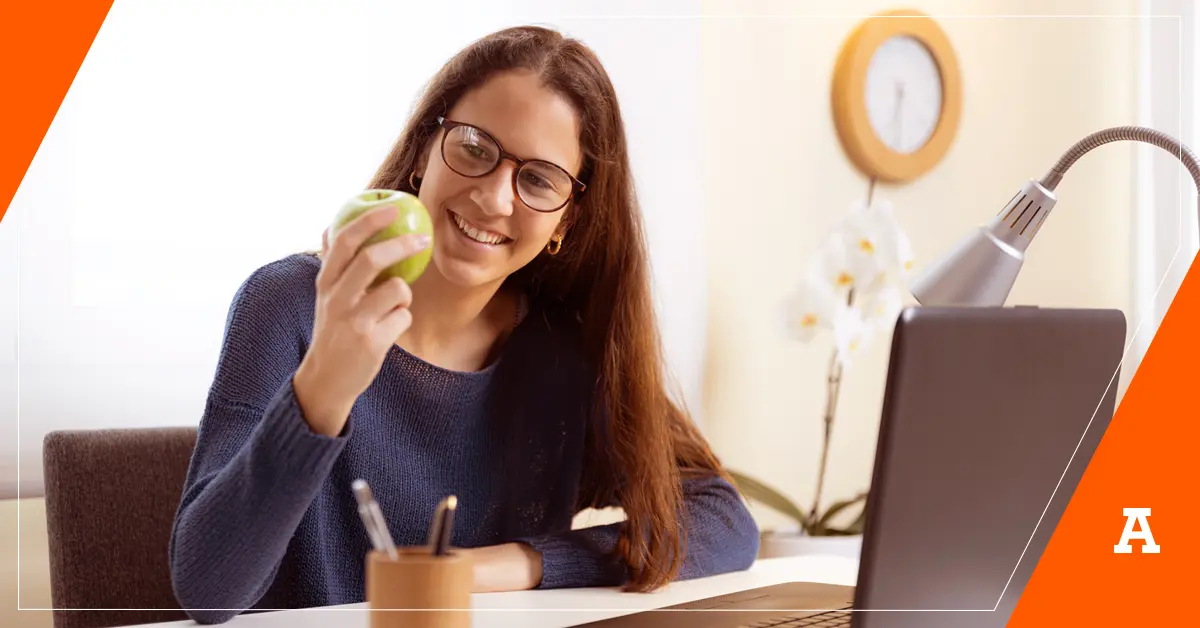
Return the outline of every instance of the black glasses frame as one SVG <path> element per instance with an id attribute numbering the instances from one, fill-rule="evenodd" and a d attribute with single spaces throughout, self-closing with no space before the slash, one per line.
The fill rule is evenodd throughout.
<path id="1" fill-rule="evenodd" d="M 441 156 L 446 166 L 459 175 L 470 178 L 481 178 L 489 175 L 497 169 L 503 160 L 508 159 L 514 162 L 517 166 L 513 172 L 512 183 L 514 195 L 532 210 L 545 213 L 551 213 L 560 210 L 586 190 L 587 186 L 565 169 L 554 163 L 538 159 L 525 160 L 506 152 L 499 141 L 485 131 L 471 124 L 448 119 L 442 116 L 437 116 L 437 123 L 445 130 L 440 145 Z M 520 193 L 518 186 L 518 177 L 524 166 L 531 163 L 545 164 L 561 171 L 572 181 L 572 190 L 563 203 L 556 207 L 548 209 L 539 209 L 529 205 Z M 449 131 L 459 127 L 467 127 L 490 140 L 497 148 L 499 155 L 492 167 L 485 172 L 477 175 L 466 174 L 455 169 L 450 163 L 445 154 L 445 143 L 449 136 Z"/>

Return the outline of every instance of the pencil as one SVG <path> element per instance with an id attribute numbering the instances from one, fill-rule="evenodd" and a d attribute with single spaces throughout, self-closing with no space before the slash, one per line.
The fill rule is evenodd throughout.
<path id="1" fill-rule="evenodd" d="M 457 505 L 457 500 L 456 496 L 451 495 L 441 501 L 435 512 L 430 531 L 429 545 L 431 553 L 436 556 L 443 556 L 447 554 L 451 541 L 454 515 Z"/>

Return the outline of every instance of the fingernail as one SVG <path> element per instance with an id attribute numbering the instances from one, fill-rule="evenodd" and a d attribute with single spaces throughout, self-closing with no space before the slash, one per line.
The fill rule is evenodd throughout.
<path id="1" fill-rule="evenodd" d="M 422 250 L 426 248 L 430 243 L 432 238 L 426 234 L 421 234 L 416 237 L 416 243 L 418 247 Z"/>

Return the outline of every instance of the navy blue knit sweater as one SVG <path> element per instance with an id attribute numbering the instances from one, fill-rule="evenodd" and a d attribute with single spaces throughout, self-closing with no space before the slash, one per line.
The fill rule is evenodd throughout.
<path id="1" fill-rule="evenodd" d="M 577 345 L 535 308 L 511 335 L 501 358 L 479 372 L 455 372 L 436 367 L 393 345 L 376 379 L 355 404 L 343 433 L 335 438 L 315 434 L 308 427 L 295 400 L 291 380 L 312 337 L 318 258 L 295 254 L 258 269 L 239 287 L 229 311 L 219 362 L 207 400 L 171 540 L 170 565 L 177 598 L 195 621 L 221 623 L 246 610 L 279 609 L 355 603 L 364 601 L 364 560 L 371 546 L 358 515 L 350 483 L 361 476 L 371 485 L 397 545 L 424 545 L 436 503 L 450 493 L 460 498 L 452 543 L 462 548 L 521 541 L 541 552 L 543 564 L 542 588 L 620 585 L 627 577 L 621 560 L 611 555 L 621 523 L 571 531 L 577 511 L 591 392 Z M 681 579 L 744 569 L 752 563 L 758 548 L 758 530 L 734 488 L 717 478 L 685 481 L 688 544 Z"/>

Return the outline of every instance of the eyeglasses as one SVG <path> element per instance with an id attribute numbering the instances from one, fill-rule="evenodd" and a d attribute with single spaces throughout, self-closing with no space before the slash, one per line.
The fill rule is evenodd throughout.
<path id="1" fill-rule="evenodd" d="M 451 170 L 465 177 L 476 178 L 487 176 L 497 168 L 503 159 L 511 159 L 517 166 L 513 173 L 512 185 L 515 193 L 526 206 L 538 212 L 553 212 L 562 208 L 573 198 L 585 190 L 587 186 L 558 165 L 542 160 L 524 160 L 505 152 L 497 140 L 479 128 L 439 116 L 436 120 L 445 131 L 441 145 L 441 153 L 444 162 Z"/>

